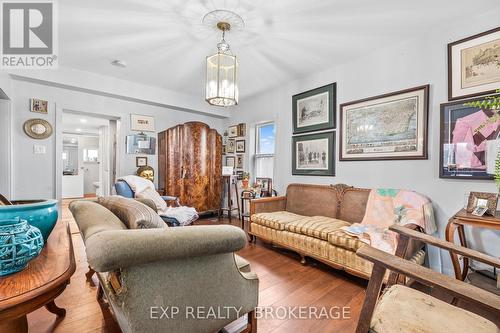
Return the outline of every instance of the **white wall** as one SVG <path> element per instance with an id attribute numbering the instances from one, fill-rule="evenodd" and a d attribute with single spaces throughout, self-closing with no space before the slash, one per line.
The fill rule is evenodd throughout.
<path id="1" fill-rule="evenodd" d="M 130 114 L 150 115 L 155 117 L 157 132 L 161 131 L 177 124 L 189 121 L 201 121 L 218 130 L 222 129 L 223 121 L 222 119 L 145 104 L 121 99 L 45 85 L 20 80 L 12 79 L 10 83 L 12 89 L 11 98 L 13 102 L 13 163 L 15 167 L 13 171 L 13 198 L 17 199 L 40 198 L 50 198 L 55 197 L 55 134 L 44 140 L 35 140 L 28 137 L 23 131 L 23 123 L 29 118 L 44 118 L 54 126 L 56 118 L 56 107 L 67 109 L 108 115 L 121 118 L 120 149 L 117 156 L 120 163 L 120 169 L 116 171 L 118 176 L 135 173 L 136 169 L 135 162 L 136 155 L 125 154 L 125 136 L 134 133 L 130 131 Z M 49 111 L 48 115 L 33 113 L 29 111 L 29 100 L 33 97 L 49 100 Z M 46 145 L 47 153 L 42 155 L 33 154 L 33 144 Z M 157 156 L 149 155 L 148 160 L 149 164 L 157 170 Z"/>
<path id="2" fill-rule="evenodd" d="M 444 180 L 439 178 L 439 137 L 440 103 L 447 102 L 447 43 L 500 26 L 500 19 L 496 11 L 492 9 L 491 14 L 465 20 L 461 22 L 448 22 L 443 26 L 433 28 L 431 32 L 398 45 L 385 48 L 365 55 L 347 64 L 327 69 L 322 72 L 294 81 L 263 94 L 242 100 L 238 109 L 234 111 L 226 125 L 246 122 L 248 126 L 260 121 L 275 120 L 277 125 L 276 156 L 274 176 L 274 184 L 282 194 L 287 185 L 294 182 L 326 184 L 343 183 L 361 187 L 374 188 L 396 188 L 411 189 L 429 196 L 434 203 L 440 236 L 442 237 L 447 221 L 458 209 L 462 208 L 466 191 L 475 191 L 496 192 L 493 181 Z M 430 83 L 429 136 L 429 160 L 397 161 L 340 162 L 336 156 L 336 177 L 318 177 L 292 176 L 291 171 L 292 103 L 292 95 L 333 82 L 337 82 L 337 104 Z M 475 229 L 473 233 L 468 235 L 473 247 L 495 256 L 500 255 L 499 232 Z M 439 270 L 443 261 L 443 272 L 452 273 L 452 268 L 448 253 L 433 250 L 430 256 L 430 263 L 433 268 Z"/>

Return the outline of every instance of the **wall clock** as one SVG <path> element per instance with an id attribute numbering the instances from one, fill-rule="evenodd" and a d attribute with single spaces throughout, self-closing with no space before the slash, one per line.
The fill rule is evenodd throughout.
<path id="1" fill-rule="evenodd" d="M 24 124 L 24 130 L 26 134 L 30 137 L 34 139 L 45 139 L 51 136 L 53 131 L 52 127 L 50 123 L 43 119 L 28 119 Z"/>

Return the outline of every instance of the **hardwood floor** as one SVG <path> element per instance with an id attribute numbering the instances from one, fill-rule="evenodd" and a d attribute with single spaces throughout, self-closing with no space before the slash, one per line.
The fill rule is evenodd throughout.
<path id="1" fill-rule="evenodd" d="M 290 252 L 275 249 L 258 241 L 256 244 L 249 244 L 237 253 L 250 262 L 253 270 L 258 274 L 260 282 L 259 305 L 277 307 L 283 306 L 350 307 L 350 320 L 290 319 L 285 320 L 266 318 L 258 319 L 258 329 L 259 333 L 274 332 L 340 332 L 345 333 L 354 332 L 364 296 L 365 281 L 343 273 L 311 260 L 306 267 L 300 264 L 298 256 Z M 87 283 L 85 276 L 88 265 L 86 259 L 83 242 L 68 207 L 69 202 L 64 202 L 61 217 L 70 223 L 77 264 L 77 269 L 64 293 L 56 299 L 56 303 L 67 310 L 66 317 L 59 321 L 43 307 L 28 315 L 29 330 L 31 333 L 46 332 L 70 333 L 79 332 L 121 332 L 107 308 L 101 308 L 96 299 L 97 281 L 94 277 L 93 283 Z M 217 224 L 217 219 L 202 219 L 199 224 Z M 233 219 L 233 224 L 240 226 L 238 219 Z M 225 218 L 222 223 L 230 223 Z"/>

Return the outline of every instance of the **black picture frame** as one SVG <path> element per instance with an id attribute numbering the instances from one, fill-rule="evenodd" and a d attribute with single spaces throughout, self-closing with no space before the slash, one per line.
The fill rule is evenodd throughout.
<path id="1" fill-rule="evenodd" d="M 294 134 L 304 133 L 332 129 L 336 129 L 336 83 L 332 83 L 327 85 L 304 92 L 292 96 L 292 111 L 293 133 Z M 324 94 L 324 93 L 328 93 L 328 108 L 327 112 L 328 116 L 328 121 L 316 124 L 300 126 L 298 118 L 298 108 L 297 106 L 300 101 Z"/>
<path id="2" fill-rule="evenodd" d="M 309 134 L 292 137 L 292 175 L 322 176 L 335 176 L 335 132 L 324 132 L 322 133 Z M 324 156 L 326 164 L 326 169 L 312 167 L 307 169 L 299 167 L 296 163 L 300 162 L 297 157 L 299 148 L 298 143 L 303 142 L 311 141 L 325 139 L 328 141 L 328 151 L 324 153 L 327 155 Z M 316 157 L 309 155 L 313 152 L 303 153 L 303 155 L 307 154 L 306 158 L 310 158 L 312 160 L 319 160 L 323 159 L 322 153 L 318 151 L 320 155 Z"/>
<path id="3" fill-rule="evenodd" d="M 494 175 L 475 167 L 476 168 L 459 168 L 458 163 L 456 159 L 455 148 L 453 133 L 458 119 L 480 112 L 485 112 L 478 108 L 463 105 L 468 102 L 479 101 L 485 100 L 485 97 L 451 102 L 441 104 L 440 109 L 440 144 L 439 167 L 439 177 L 447 179 L 494 180 Z M 482 156 L 479 151 L 476 156 L 480 162 L 486 164 L 486 155 Z M 474 144 L 480 143 L 484 140 L 476 135 Z M 497 126 L 497 132 L 487 137 L 488 138 L 499 135 L 500 130 Z M 500 94 L 495 94 L 491 96 L 500 96 Z"/>

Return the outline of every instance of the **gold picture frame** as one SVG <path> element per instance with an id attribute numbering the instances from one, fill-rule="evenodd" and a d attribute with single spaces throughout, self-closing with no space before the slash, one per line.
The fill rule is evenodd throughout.
<path id="1" fill-rule="evenodd" d="M 498 199 L 498 194 L 496 193 L 474 192 L 470 192 L 468 200 L 467 209 L 468 214 L 474 212 L 477 207 L 483 207 L 487 208 L 485 214 L 494 216 L 496 212 L 497 205 Z"/>
<path id="2" fill-rule="evenodd" d="M 53 128 L 49 122 L 43 119 L 36 118 L 34 119 L 30 119 L 25 122 L 23 126 L 25 133 L 30 137 L 34 139 L 39 139 L 37 140 L 45 139 L 51 136 L 53 132 Z"/>

